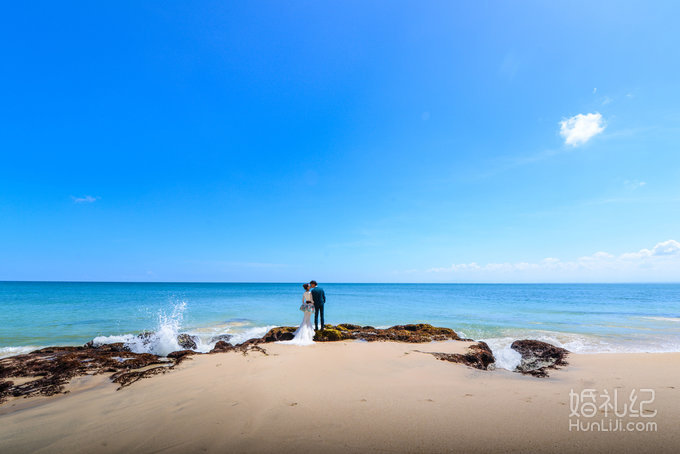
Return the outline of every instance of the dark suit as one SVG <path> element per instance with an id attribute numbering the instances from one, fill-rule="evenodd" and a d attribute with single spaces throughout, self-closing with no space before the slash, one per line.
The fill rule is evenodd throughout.
<path id="1" fill-rule="evenodd" d="M 311 291 L 313 301 L 315 309 L 315 313 L 314 317 L 315 321 L 315 330 L 319 330 L 318 326 L 319 314 L 321 318 L 321 328 L 324 329 L 324 305 L 326 301 L 325 294 L 323 289 L 319 287 L 314 287 Z"/>

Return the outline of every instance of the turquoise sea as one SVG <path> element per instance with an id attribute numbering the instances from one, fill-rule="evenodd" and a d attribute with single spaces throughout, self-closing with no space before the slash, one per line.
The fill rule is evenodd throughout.
<path id="1" fill-rule="evenodd" d="M 577 352 L 651 352 L 680 351 L 680 284 L 335 284 L 321 284 L 327 295 L 326 322 L 334 324 L 345 322 L 382 327 L 397 324 L 424 322 L 452 328 L 464 336 L 488 341 L 501 361 L 513 361 L 508 345 L 517 338 L 533 338 L 548 341 Z M 214 344 L 216 334 L 231 334 L 233 343 L 264 334 L 273 325 L 298 325 L 302 315 L 298 310 L 302 293 L 301 284 L 249 283 L 79 283 L 57 282 L 0 282 L 0 356 L 6 356 L 49 345 L 80 345 L 94 339 L 99 343 L 125 341 L 135 349 L 165 354 L 177 349 L 176 334 L 186 332 L 199 337 L 197 350 L 208 351 Z M 134 335 L 143 331 L 155 331 L 153 343 L 137 344 Z"/>

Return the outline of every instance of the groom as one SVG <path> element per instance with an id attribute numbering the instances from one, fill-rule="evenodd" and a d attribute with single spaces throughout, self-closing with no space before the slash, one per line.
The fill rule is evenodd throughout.
<path id="1" fill-rule="evenodd" d="M 314 304 L 315 310 L 314 316 L 315 322 L 315 330 L 318 331 L 319 330 L 318 325 L 319 313 L 321 318 L 321 329 L 324 329 L 324 305 L 326 300 L 324 290 L 320 288 L 315 280 L 310 281 L 312 299 Z"/>

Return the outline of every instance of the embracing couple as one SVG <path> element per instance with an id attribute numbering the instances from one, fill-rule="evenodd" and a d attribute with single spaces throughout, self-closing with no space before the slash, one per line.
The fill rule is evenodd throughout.
<path id="1" fill-rule="evenodd" d="M 303 284 L 304 292 L 302 298 L 302 304 L 299 309 L 304 313 L 302 322 L 294 334 L 294 339 L 281 342 L 296 345 L 309 345 L 314 343 L 313 340 L 315 333 L 319 328 L 319 315 L 321 319 L 321 329 L 324 329 L 324 307 L 326 300 L 324 290 L 320 287 L 314 279 L 308 283 Z M 312 327 L 311 318 L 311 313 L 314 313 L 314 327 Z"/>

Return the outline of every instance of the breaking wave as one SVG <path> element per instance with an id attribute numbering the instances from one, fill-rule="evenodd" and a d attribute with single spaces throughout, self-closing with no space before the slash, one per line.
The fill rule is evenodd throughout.
<path id="1" fill-rule="evenodd" d="M 187 303 L 181 302 L 173 307 L 169 314 L 159 310 L 157 327 L 154 331 L 137 334 L 128 334 L 96 337 L 91 341 L 94 346 L 116 343 L 123 343 L 134 353 L 149 353 L 161 356 L 166 356 L 171 352 L 188 349 L 202 353 L 206 353 L 213 349 L 216 343 L 221 340 L 235 345 L 250 339 L 264 336 L 273 326 L 248 326 L 247 321 L 241 320 L 223 323 L 224 324 L 184 331 L 182 323 Z"/>
<path id="2" fill-rule="evenodd" d="M 15 347 L 0 347 L 0 358 L 4 358 L 6 357 L 19 355 L 29 353 L 33 351 L 44 347 L 37 346 L 17 346 Z"/>
<path id="3" fill-rule="evenodd" d="M 663 353 L 680 351 L 680 339 L 668 336 L 648 337 L 644 339 L 624 339 L 620 337 L 609 338 L 582 334 L 541 331 L 514 331 L 504 336 L 479 339 L 487 343 L 491 349 L 496 359 L 496 367 L 513 371 L 520 363 L 521 355 L 510 347 L 515 340 L 524 339 L 532 339 L 548 343 L 566 349 L 571 352 L 581 354 L 616 353 Z"/>

